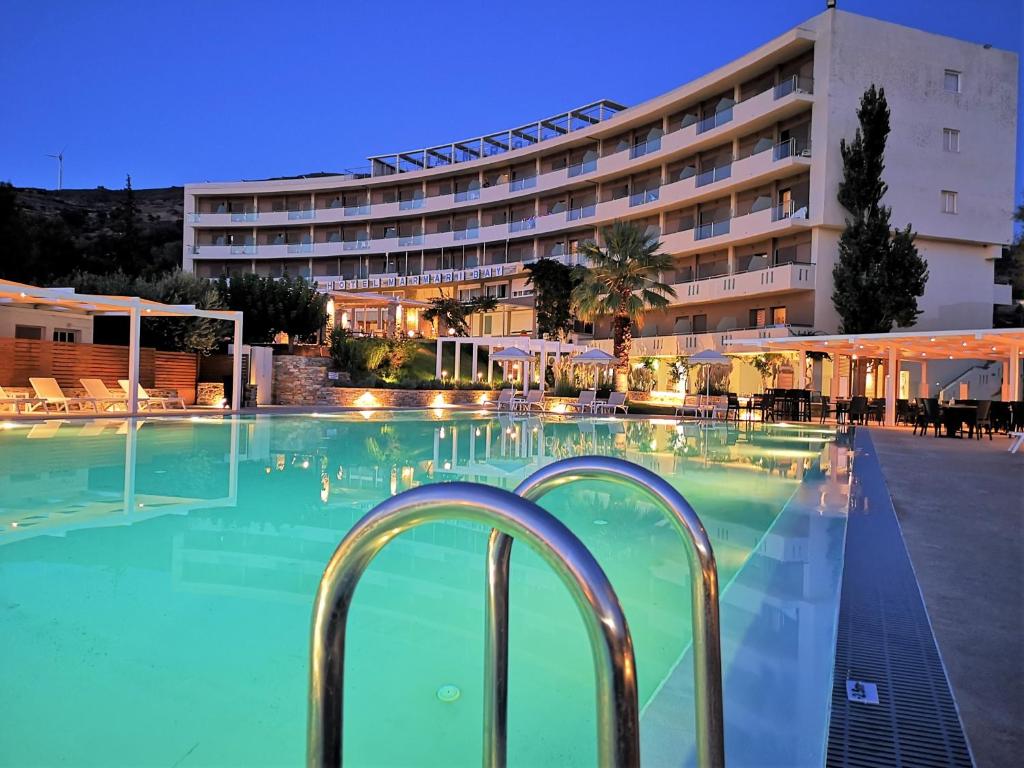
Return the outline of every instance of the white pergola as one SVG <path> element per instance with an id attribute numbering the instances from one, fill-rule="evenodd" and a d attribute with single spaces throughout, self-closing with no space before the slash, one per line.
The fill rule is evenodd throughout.
<path id="1" fill-rule="evenodd" d="M 464 337 L 449 336 L 438 336 L 436 340 L 436 356 L 435 379 L 442 379 L 442 352 L 444 343 L 453 343 L 455 348 L 453 379 L 458 381 L 460 374 L 462 345 L 468 345 L 472 348 L 471 369 L 471 380 L 476 381 L 480 378 L 478 367 L 479 347 L 487 347 L 489 359 L 486 381 L 490 384 L 493 380 L 493 361 L 491 358 L 495 350 L 514 348 L 528 353 L 531 357 L 539 355 L 542 362 L 549 356 L 555 356 L 557 367 L 564 355 L 572 355 L 588 349 L 586 346 L 521 336 L 500 337 L 490 336 Z M 544 369 L 542 364 L 538 385 L 541 392 L 545 389 Z"/>
<path id="2" fill-rule="evenodd" d="M 834 357 L 832 391 L 838 392 L 838 356 L 846 356 L 853 360 L 860 358 L 877 358 L 885 361 L 887 375 L 885 390 L 885 423 L 895 425 L 896 388 L 900 365 L 906 361 L 922 366 L 922 381 L 926 387 L 928 361 L 964 359 L 1003 362 L 1003 376 L 1001 394 L 1003 400 L 1016 401 L 1021 400 L 1021 354 L 1024 349 L 1024 328 L 929 331 L 911 331 L 869 334 L 847 334 L 726 340 L 730 353 L 797 353 L 800 360 L 798 367 L 798 387 L 803 388 L 806 356 L 807 352 L 824 352 Z"/>
<path id="3" fill-rule="evenodd" d="M 236 411 L 241 407 L 242 332 L 243 313 L 238 311 L 198 309 L 193 305 L 171 305 L 132 296 L 115 296 L 79 294 L 72 288 L 44 288 L 0 279 L 0 306 L 15 306 L 96 316 L 125 316 L 129 317 L 128 410 L 129 415 L 138 415 L 138 388 L 139 380 L 141 319 L 153 317 L 206 318 L 232 322 L 234 327 L 231 410 Z"/>

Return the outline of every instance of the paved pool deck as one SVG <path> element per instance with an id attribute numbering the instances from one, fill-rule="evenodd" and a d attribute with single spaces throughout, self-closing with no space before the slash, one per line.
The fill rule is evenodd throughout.
<path id="1" fill-rule="evenodd" d="M 915 436 L 907 429 L 871 428 L 871 434 L 903 533 L 976 762 L 980 768 L 1020 765 L 1024 751 L 1024 453 L 1008 454 L 1009 439 L 1004 436 L 979 441 Z"/>

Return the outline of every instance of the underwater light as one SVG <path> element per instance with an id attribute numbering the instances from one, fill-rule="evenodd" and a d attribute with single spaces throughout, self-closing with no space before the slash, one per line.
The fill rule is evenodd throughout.
<path id="1" fill-rule="evenodd" d="M 437 698 L 442 702 L 447 703 L 451 703 L 457 701 L 461 695 L 460 689 L 456 686 L 448 684 L 450 685 L 443 685 L 437 689 L 436 694 Z"/>

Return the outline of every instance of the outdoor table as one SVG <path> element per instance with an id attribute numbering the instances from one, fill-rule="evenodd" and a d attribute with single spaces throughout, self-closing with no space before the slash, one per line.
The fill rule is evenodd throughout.
<path id="1" fill-rule="evenodd" d="M 977 406 L 963 405 L 946 405 L 941 407 L 941 420 L 945 430 L 944 437 L 955 438 L 966 422 L 969 430 L 969 437 L 973 437 L 977 414 Z"/>

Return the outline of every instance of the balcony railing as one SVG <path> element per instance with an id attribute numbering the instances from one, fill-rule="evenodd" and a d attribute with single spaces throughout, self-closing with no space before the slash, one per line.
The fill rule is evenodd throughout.
<path id="1" fill-rule="evenodd" d="M 360 204 L 346 205 L 344 208 L 344 216 L 354 216 L 369 215 L 371 208 L 369 203 L 358 203 Z"/>
<path id="2" fill-rule="evenodd" d="M 632 145 L 630 149 L 630 158 L 633 159 L 644 156 L 653 152 L 660 150 L 661 146 L 661 136 L 639 143 Z"/>
<path id="3" fill-rule="evenodd" d="M 454 202 L 464 202 L 480 199 L 480 188 L 473 188 L 471 189 L 456 191 L 454 194 Z"/>
<path id="4" fill-rule="evenodd" d="M 730 233 L 730 218 L 726 218 L 719 221 L 705 223 L 698 225 L 695 229 L 694 239 L 699 240 L 726 234 Z"/>
<path id="5" fill-rule="evenodd" d="M 532 230 L 536 227 L 536 217 L 529 217 L 529 218 L 513 221 L 509 223 L 509 232 L 518 232 Z"/>
<path id="6" fill-rule="evenodd" d="M 776 144 L 773 148 L 773 160 L 778 161 L 790 157 L 810 157 L 810 142 L 800 139 L 793 138 Z"/>
<path id="7" fill-rule="evenodd" d="M 696 186 L 702 186 L 726 179 L 731 177 L 731 162 L 720 166 L 704 171 L 696 175 Z"/>
<path id="8" fill-rule="evenodd" d="M 399 200 L 399 210 L 412 210 L 424 207 L 425 201 L 423 197 L 417 197 L 407 200 Z"/>
<path id="9" fill-rule="evenodd" d="M 463 229 L 457 229 L 453 231 L 454 239 L 458 241 L 476 238 L 479 237 L 479 226 L 474 226 L 472 227 L 467 227 Z"/>
<path id="10" fill-rule="evenodd" d="M 794 75 L 777 84 L 774 89 L 774 99 L 780 99 L 794 92 L 803 93 L 813 93 L 813 78 L 805 76 Z"/>
<path id="11" fill-rule="evenodd" d="M 358 239 L 356 240 L 347 240 L 342 242 L 342 248 L 346 251 L 368 249 L 370 246 L 370 239 Z"/>
<path id="12" fill-rule="evenodd" d="M 315 215 L 314 209 L 298 209 L 296 210 L 288 210 L 287 217 L 290 220 L 304 220 L 313 219 Z"/>
<path id="13" fill-rule="evenodd" d="M 251 244 L 230 245 L 230 253 L 233 255 L 249 255 L 257 253 L 256 245 Z"/>
<path id="14" fill-rule="evenodd" d="M 733 118 L 733 108 L 730 106 L 707 117 L 699 121 L 697 125 L 697 133 L 699 134 L 730 122 Z"/>
<path id="15" fill-rule="evenodd" d="M 230 219 L 233 222 L 258 221 L 258 213 L 247 211 L 241 212 L 231 212 Z"/>
<path id="16" fill-rule="evenodd" d="M 399 235 L 398 241 L 400 246 L 419 245 L 424 242 L 424 237 L 422 233 L 417 234 L 405 235 Z"/>
<path id="17" fill-rule="evenodd" d="M 794 201 L 788 201 L 772 208 L 771 220 L 774 222 L 786 219 L 808 219 L 808 207 L 806 203 L 798 203 Z"/>
<path id="18" fill-rule="evenodd" d="M 513 192 L 533 188 L 537 185 L 537 178 L 535 175 L 511 180 L 509 182 L 509 190 Z"/>
<path id="19" fill-rule="evenodd" d="M 313 253 L 313 243 L 289 243 L 287 246 L 287 252 L 291 254 L 300 253 Z"/>
<path id="20" fill-rule="evenodd" d="M 567 212 L 567 221 L 575 221 L 594 216 L 596 213 L 596 204 L 590 204 L 574 208 L 570 208 Z"/>
<path id="21" fill-rule="evenodd" d="M 643 190 L 632 193 L 629 198 L 629 204 L 631 207 L 657 201 L 660 195 L 660 187 Z"/>
<path id="22" fill-rule="evenodd" d="M 597 159 L 591 159 L 575 164 L 568 165 L 568 176 L 571 178 L 595 171 L 597 167 Z"/>

